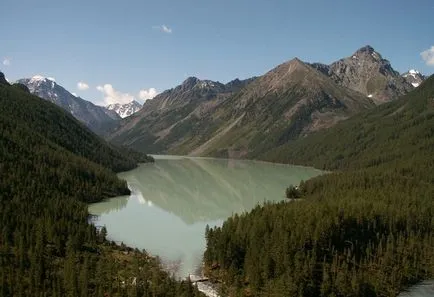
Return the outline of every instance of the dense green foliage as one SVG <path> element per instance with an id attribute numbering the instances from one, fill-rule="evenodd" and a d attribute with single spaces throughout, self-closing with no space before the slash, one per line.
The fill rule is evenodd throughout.
<path id="1" fill-rule="evenodd" d="M 233 216 L 225 222 L 221 228 L 207 229 L 207 245 L 205 260 L 210 275 L 223 281 L 223 290 L 233 296 L 395 296 L 406 287 L 421 280 L 434 277 L 434 76 L 413 92 L 396 102 L 384 105 L 344 122 L 329 130 L 283 146 L 270 155 L 267 159 L 314 166 L 337 171 L 308 181 L 302 185 L 302 200 L 259 206 L 249 213 Z"/>
<path id="2" fill-rule="evenodd" d="M 101 232 L 88 223 L 89 217 L 86 203 L 117 195 L 129 193 L 126 183 L 118 179 L 112 170 L 121 170 L 135 167 L 134 159 L 144 156 L 129 151 L 130 158 L 107 144 L 55 105 L 31 95 L 16 87 L 0 84 L 0 296 L 181 296 L 195 296 L 200 293 L 188 282 L 177 282 L 161 269 L 158 260 L 150 257 L 145 253 L 109 244 L 105 239 L 104 227 Z"/>

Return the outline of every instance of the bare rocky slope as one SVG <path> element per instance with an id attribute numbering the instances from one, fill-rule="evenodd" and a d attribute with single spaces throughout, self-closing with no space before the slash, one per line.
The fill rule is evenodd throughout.
<path id="1" fill-rule="evenodd" d="M 196 78 L 189 78 L 176 88 L 169 90 L 146 102 L 139 112 L 121 122 L 121 126 L 110 137 L 111 141 L 150 153 L 164 153 L 199 156 L 211 156 L 245 158 L 253 158 L 292 139 L 302 137 L 314 131 L 329 128 L 338 122 L 375 105 L 373 100 L 361 93 L 339 85 L 332 78 L 297 58 L 278 66 L 260 77 L 244 81 L 236 80 L 225 85 L 217 82 L 200 80 Z"/>
<path id="2" fill-rule="evenodd" d="M 375 51 L 374 48 L 368 45 L 357 50 L 353 55 L 339 60 L 329 65 L 318 63 L 314 63 L 311 65 L 331 78 L 335 82 L 340 85 L 359 92 L 373 99 L 378 104 L 390 101 L 395 99 L 402 95 L 406 94 L 414 88 L 400 73 L 393 69 L 389 61 L 383 58 L 381 54 Z"/>

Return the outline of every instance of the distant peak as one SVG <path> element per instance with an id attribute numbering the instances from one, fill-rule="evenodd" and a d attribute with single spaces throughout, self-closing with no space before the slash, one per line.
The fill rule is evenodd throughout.
<path id="1" fill-rule="evenodd" d="M 46 80 L 45 79 L 45 77 L 40 75 L 36 75 L 32 77 L 31 80 L 36 81 Z"/>
<path id="2" fill-rule="evenodd" d="M 365 46 L 359 49 L 353 54 L 352 58 L 363 58 L 369 56 L 373 58 L 375 60 L 379 62 L 381 61 L 388 64 L 389 63 L 388 61 L 383 59 L 380 53 L 377 52 L 372 46 L 368 45 Z"/>
<path id="3" fill-rule="evenodd" d="M 185 80 L 184 81 L 182 84 L 184 85 L 186 84 L 190 84 L 194 83 L 194 84 L 198 82 L 199 81 L 200 81 L 197 77 L 191 76 L 193 77 L 189 77 Z"/>
<path id="4" fill-rule="evenodd" d="M 33 76 L 30 80 L 30 82 L 40 82 L 48 80 L 54 82 L 55 82 L 55 79 L 52 77 L 45 77 L 41 75 L 37 75 Z"/>
<path id="5" fill-rule="evenodd" d="M 412 69 L 407 72 L 414 75 L 420 74 L 420 72 L 414 69 Z"/>
<path id="6" fill-rule="evenodd" d="M 291 60 L 283 64 L 284 65 L 285 65 L 297 68 L 301 67 L 305 67 L 306 65 L 307 64 L 298 58 L 296 57 Z"/>
<path id="7" fill-rule="evenodd" d="M 297 57 L 293 58 L 293 59 L 288 62 L 290 63 L 300 63 L 304 64 L 303 60 L 302 62 L 298 57 Z"/>
<path id="8" fill-rule="evenodd" d="M 356 51 L 356 55 L 358 53 L 367 53 L 371 54 L 375 52 L 374 48 L 372 46 L 368 45 L 367 45 L 363 47 L 362 47 Z"/>

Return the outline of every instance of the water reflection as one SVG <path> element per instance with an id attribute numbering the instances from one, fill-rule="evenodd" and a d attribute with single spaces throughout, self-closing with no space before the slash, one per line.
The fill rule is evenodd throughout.
<path id="1" fill-rule="evenodd" d="M 133 190 L 141 193 L 143 201 L 159 207 L 176 215 L 188 224 L 203 221 L 223 219 L 228 217 L 233 213 L 251 209 L 256 205 L 267 200 L 280 200 L 284 198 L 284 192 L 286 187 L 291 184 L 298 184 L 301 180 L 305 180 L 319 174 L 321 172 L 310 168 L 245 161 L 224 160 L 197 158 L 183 158 L 181 159 L 157 159 L 156 164 L 147 164 L 127 173 L 120 174 L 120 177 L 126 179 Z"/>
<path id="2" fill-rule="evenodd" d="M 284 199 L 285 188 L 291 184 L 297 184 L 302 180 L 306 180 L 322 172 L 311 168 L 245 161 L 222 160 L 198 158 L 159 157 L 154 164 L 144 164 L 134 170 L 120 174 L 121 178 L 126 179 L 132 191 L 132 195 L 115 198 L 89 206 L 90 213 L 100 216 L 94 224 L 107 226 L 109 239 L 124 243 L 130 246 L 144 249 L 170 263 L 177 263 L 177 275 L 184 276 L 193 272 L 200 263 L 205 244 L 204 231 L 207 224 L 213 226 L 222 224 L 223 220 L 235 213 L 246 211 L 266 200 L 278 201 Z"/>

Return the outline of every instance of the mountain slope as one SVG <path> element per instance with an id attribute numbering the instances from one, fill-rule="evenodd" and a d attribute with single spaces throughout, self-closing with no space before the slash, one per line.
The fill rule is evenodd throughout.
<path id="1" fill-rule="evenodd" d="M 145 102 L 141 110 L 130 117 L 121 121 L 120 126 L 109 138 L 115 142 L 121 144 L 140 150 L 148 152 L 164 152 L 187 136 L 186 134 L 192 133 L 189 126 L 191 121 L 197 123 L 196 119 L 199 117 L 204 117 L 211 112 L 225 99 L 226 99 L 252 81 L 250 80 L 234 80 L 225 85 L 221 83 L 208 80 L 203 80 L 193 77 L 189 77 L 180 85 L 172 89 L 170 89 Z"/>
<path id="2" fill-rule="evenodd" d="M 163 93 L 152 100 L 148 100 L 140 112 L 122 123 L 122 127 L 112 136 L 113 141 L 147 152 L 232 157 L 248 157 L 253 158 L 259 154 L 293 139 L 303 136 L 312 132 L 332 126 L 337 122 L 374 105 L 371 99 L 357 92 L 338 86 L 330 78 L 296 58 L 277 67 L 261 77 L 250 80 L 235 90 L 226 91 L 233 82 L 226 85 L 198 80 L 194 78 L 187 79 L 181 86 Z"/>
<path id="3" fill-rule="evenodd" d="M 104 132 L 114 126 L 115 121 L 121 118 L 114 113 L 108 113 L 104 107 L 94 105 L 94 104 L 79 97 L 75 96 L 51 79 L 40 76 L 35 76 L 31 78 L 21 79 L 17 82 L 27 86 L 31 93 L 49 101 L 61 107 L 70 113 L 80 121 L 84 123 L 88 127 L 95 132 L 99 134 L 104 134 Z"/>
<path id="4" fill-rule="evenodd" d="M 316 68 L 334 80 L 338 84 L 356 91 L 373 98 L 377 104 L 383 103 L 397 98 L 411 91 L 414 87 L 409 83 L 396 71 L 392 67 L 389 61 L 385 59 L 377 52 L 369 45 L 358 49 L 352 56 L 341 59 L 329 65 L 317 63 L 311 65 Z"/>
<path id="5" fill-rule="evenodd" d="M 313 68 L 298 59 L 294 59 L 286 63 L 282 64 L 251 83 L 233 97 L 223 103 L 214 113 L 216 115 L 215 120 L 220 126 L 216 132 L 210 133 L 210 137 L 205 144 L 194 150 L 192 154 L 199 154 L 225 156 L 235 156 L 255 158 L 259 153 L 264 152 L 271 148 L 315 131 L 331 127 L 337 122 L 374 105 L 370 99 L 350 90 L 337 86 L 328 78 Z"/>
<path id="6" fill-rule="evenodd" d="M 434 128 L 434 79 L 432 75 L 419 87 L 407 95 L 394 102 L 389 103 L 345 121 L 330 130 L 315 134 L 302 140 L 291 142 L 276 149 L 262 158 L 269 160 L 307 164 L 317 167 L 331 170 L 338 169 L 352 169 L 363 168 L 382 163 L 387 163 L 405 156 L 408 160 L 414 155 L 419 155 L 423 152 L 427 153 L 426 148 L 434 145 Z"/>
<path id="7" fill-rule="evenodd" d="M 266 160 L 310 165 L 339 171 L 321 176 L 300 184 L 297 191 L 301 200 L 297 202 L 284 202 L 259 206 L 247 214 L 235 215 L 225 221 L 221 227 L 206 230 L 207 246 L 204 257 L 208 275 L 222 282 L 224 295 L 243 296 L 396 296 L 410 286 L 422 280 L 434 278 L 434 238 L 433 234 L 434 190 L 434 75 L 413 91 L 404 97 L 362 113 L 329 129 L 286 144 L 270 155 L 262 156 Z"/>
<path id="8" fill-rule="evenodd" d="M 126 104 L 122 104 L 118 103 L 108 105 L 104 108 L 111 110 L 115 112 L 122 118 L 128 117 L 129 116 L 135 113 L 141 109 L 142 105 L 138 102 L 134 100 Z"/>

